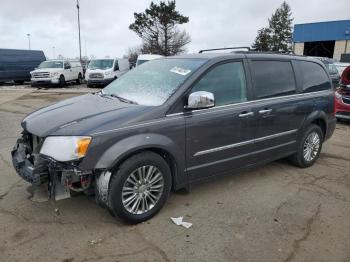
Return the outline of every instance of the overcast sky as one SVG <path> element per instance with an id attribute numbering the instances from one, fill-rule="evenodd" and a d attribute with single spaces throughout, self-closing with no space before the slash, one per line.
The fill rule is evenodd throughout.
<path id="1" fill-rule="evenodd" d="M 79 57 L 77 18 L 76 0 L 1 0 L 0 13 L 0 48 L 28 49 L 27 33 L 31 33 L 31 49 L 43 50 L 47 57 L 52 58 L 55 51 L 55 56 L 61 54 L 65 57 Z M 228 46 L 240 46 L 251 45 L 258 29 L 267 25 L 267 20 L 283 1 L 270 0 L 177 0 L 177 9 L 184 15 L 189 16 L 189 23 L 182 26 L 191 36 L 192 42 L 187 46 L 188 52 L 196 52 L 200 49 Z M 139 45 L 141 41 L 136 34 L 128 29 L 129 24 L 133 22 L 133 13 L 142 11 L 149 6 L 150 1 L 142 0 L 80 0 L 80 7 L 82 46 L 82 55 L 103 57 L 107 56 L 121 56 L 126 53 L 127 48 Z M 294 19 L 294 24 L 310 22 L 349 19 L 349 0 L 289 0 Z"/>

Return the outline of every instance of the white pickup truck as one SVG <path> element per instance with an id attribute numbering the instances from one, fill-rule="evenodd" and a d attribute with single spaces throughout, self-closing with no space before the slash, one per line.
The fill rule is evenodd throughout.
<path id="1" fill-rule="evenodd" d="M 80 61 L 72 60 L 49 60 L 41 63 L 36 70 L 30 72 L 31 76 L 31 86 L 39 86 L 56 85 L 60 87 L 64 87 L 67 82 L 74 81 L 78 84 L 82 84 L 83 74 L 83 69 Z"/>

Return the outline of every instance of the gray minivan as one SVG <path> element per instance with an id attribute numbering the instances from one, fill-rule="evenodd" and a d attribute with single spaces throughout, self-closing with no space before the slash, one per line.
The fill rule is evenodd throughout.
<path id="1" fill-rule="evenodd" d="M 301 56 L 250 52 L 208 53 L 170 57 L 154 60 L 134 69 L 113 82 L 100 92 L 85 95 L 69 99 L 39 110 L 27 116 L 22 122 L 23 132 L 12 151 L 13 163 L 19 175 L 34 185 L 46 183 L 51 197 L 61 198 L 69 196 L 70 191 L 82 191 L 95 195 L 98 202 L 109 209 L 111 213 L 131 223 L 137 223 L 151 218 L 162 208 L 171 190 L 188 189 L 192 183 L 216 175 L 236 172 L 243 169 L 287 157 L 297 166 L 305 168 L 314 164 L 320 153 L 323 142 L 331 136 L 335 128 L 334 103 L 331 81 L 324 64 L 318 60 Z"/>

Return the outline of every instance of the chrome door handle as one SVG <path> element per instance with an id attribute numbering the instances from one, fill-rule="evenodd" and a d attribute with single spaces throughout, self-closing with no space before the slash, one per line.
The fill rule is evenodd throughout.
<path id="1" fill-rule="evenodd" d="M 272 109 L 262 109 L 264 110 L 260 110 L 259 113 L 260 114 L 264 114 L 271 113 Z"/>
<path id="2" fill-rule="evenodd" d="M 245 117 L 253 116 L 254 114 L 254 112 L 243 112 L 239 114 L 238 117 L 242 118 Z"/>

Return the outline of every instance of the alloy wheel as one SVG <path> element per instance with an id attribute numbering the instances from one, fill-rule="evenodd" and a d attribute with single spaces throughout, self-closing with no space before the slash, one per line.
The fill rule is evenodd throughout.
<path id="1" fill-rule="evenodd" d="M 150 165 L 142 166 L 133 171 L 128 177 L 125 182 L 123 186 L 122 193 L 122 201 L 123 205 L 127 211 L 133 214 L 143 214 L 149 211 L 154 207 L 161 197 L 163 192 L 164 186 L 164 179 L 162 174 L 157 167 Z"/>
<path id="2" fill-rule="evenodd" d="M 307 137 L 304 143 L 303 150 L 303 156 L 306 161 L 310 162 L 314 160 L 318 153 L 320 146 L 320 138 L 318 133 L 316 132 L 311 132 Z"/>

